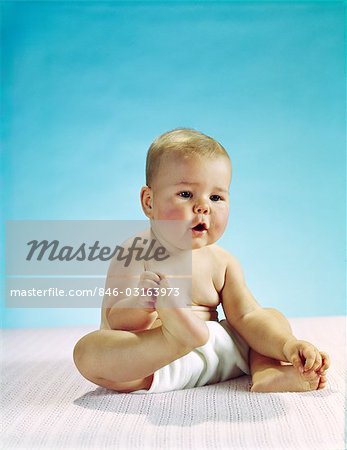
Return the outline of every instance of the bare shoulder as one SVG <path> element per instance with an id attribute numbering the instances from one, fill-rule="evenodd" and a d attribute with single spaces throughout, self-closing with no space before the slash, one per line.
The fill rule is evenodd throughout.
<path id="1" fill-rule="evenodd" d="M 209 247 L 211 252 L 211 256 L 228 271 L 237 274 L 242 275 L 243 271 L 240 263 L 238 259 L 233 255 L 218 245 L 214 244 Z"/>
<path id="2" fill-rule="evenodd" d="M 118 278 L 127 278 L 135 275 L 139 275 L 144 269 L 144 261 L 137 257 L 138 252 L 145 253 L 149 240 L 150 234 L 148 230 L 139 233 L 135 236 L 130 237 L 120 244 L 118 253 L 111 260 L 108 271 L 108 277 L 118 274 Z M 136 247 L 134 253 L 130 252 L 133 247 Z"/>
<path id="3" fill-rule="evenodd" d="M 244 280 L 243 271 L 240 263 L 236 257 L 218 245 L 214 244 L 204 248 L 204 254 L 200 255 L 205 257 L 203 259 L 209 261 L 209 266 L 215 286 L 219 292 L 224 288 L 226 284 L 239 285 L 244 284 Z"/>

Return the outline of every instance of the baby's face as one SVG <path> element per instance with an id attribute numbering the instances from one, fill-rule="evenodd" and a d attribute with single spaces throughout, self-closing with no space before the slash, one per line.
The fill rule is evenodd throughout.
<path id="1" fill-rule="evenodd" d="M 155 220 L 179 220 L 191 222 L 190 232 L 192 237 L 192 248 L 197 249 L 216 242 L 222 235 L 226 227 L 229 214 L 229 187 L 231 179 L 231 166 L 229 160 L 222 156 L 212 158 L 204 158 L 192 157 L 186 159 L 172 155 L 161 164 L 149 191 L 151 198 L 151 210 L 146 212 L 147 216 Z"/>

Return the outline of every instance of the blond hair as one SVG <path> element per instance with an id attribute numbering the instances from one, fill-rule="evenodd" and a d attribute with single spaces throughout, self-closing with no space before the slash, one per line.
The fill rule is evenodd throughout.
<path id="1" fill-rule="evenodd" d="M 170 154 L 175 153 L 185 157 L 197 156 L 214 158 L 220 156 L 226 157 L 230 162 L 230 158 L 224 147 L 218 142 L 212 138 L 196 130 L 187 128 L 178 128 L 167 132 L 156 138 L 151 145 L 147 153 L 146 164 L 146 182 L 147 186 L 151 186 L 154 175 L 158 171 L 162 157 Z"/>

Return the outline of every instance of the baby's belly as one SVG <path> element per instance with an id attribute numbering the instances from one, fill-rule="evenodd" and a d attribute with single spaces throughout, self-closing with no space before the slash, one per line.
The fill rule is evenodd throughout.
<path id="1" fill-rule="evenodd" d="M 203 320 L 206 321 L 218 321 L 218 314 L 216 308 L 211 308 L 204 306 L 197 305 L 193 305 L 192 307 L 192 311 L 199 317 Z M 161 326 L 161 321 L 158 317 L 153 324 L 151 328 L 155 328 Z"/>

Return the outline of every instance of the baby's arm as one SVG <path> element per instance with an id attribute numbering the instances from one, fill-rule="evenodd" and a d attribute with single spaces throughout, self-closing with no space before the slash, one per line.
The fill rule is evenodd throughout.
<path id="1" fill-rule="evenodd" d="M 256 301 L 247 287 L 244 278 L 241 266 L 236 259 L 229 255 L 225 278 L 225 283 L 222 292 L 222 304 L 227 320 L 255 351 L 261 354 L 278 360 L 290 362 L 301 370 L 315 370 L 323 364 L 320 352 L 311 344 L 307 342 L 297 340 L 295 336 L 287 330 L 283 330 L 282 326 L 271 312 L 261 307 Z"/>

